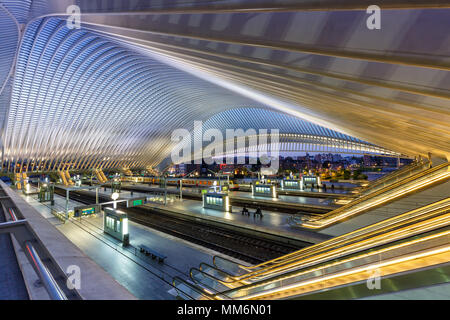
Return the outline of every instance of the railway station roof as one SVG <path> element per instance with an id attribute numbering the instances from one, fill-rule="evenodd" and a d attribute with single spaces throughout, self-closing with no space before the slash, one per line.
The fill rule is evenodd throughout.
<path id="1" fill-rule="evenodd" d="M 320 1 L 217 1 L 201 2 L 180 0 L 176 1 L 0 0 L 0 119 L 2 126 L 3 159 L 11 161 L 38 160 L 57 162 L 77 161 L 87 167 L 102 164 L 109 166 L 155 166 L 168 156 L 172 147 L 171 134 L 177 127 L 192 130 L 194 121 L 201 120 L 208 126 L 221 129 L 241 127 L 270 129 L 276 127 L 287 133 L 304 133 L 379 146 L 408 155 L 432 153 L 442 157 L 448 156 L 450 148 L 449 110 L 450 66 L 450 11 L 447 1 L 413 1 L 385 0 L 381 8 L 381 30 L 371 30 L 366 27 L 368 1 Z M 73 16 L 66 9 L 75 4 L 81 11 L 81 28 L 69 28 Z"/>

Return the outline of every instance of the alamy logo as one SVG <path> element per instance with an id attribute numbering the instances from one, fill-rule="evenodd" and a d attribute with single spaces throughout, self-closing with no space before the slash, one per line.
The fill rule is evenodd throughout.
<path id="1" fill-rule="evenodd" d="M 380 30 L 381 28 L 381 8 L 376 5 L 372 5 L 367 8 L 366 13 L 371 15 L 367 18 L 366 23 L 366 25 L 369 30 Z"/>
<path id="2" fill-rule="evenodd" d="M 66 24 L 68 29 L 80 29 L 81 27 L 81 10 L 79 6 L 75 5 L 71 5 L 67 7 L 66 12 L 69 16 L 67 19 L 67 23 Z"/>
<path id="3" fill-rule="evenodd" d="M 204 131 L 202 121 L 194 121 L 194 128 L 193 133 L 185 129 L 177 129 L 172 132 L 171 140 L 176 143 L 171 153 L 171 159 L 173 163 L 188 163 L 193 160 L 195 164 L 201 164 L 204 162 L 209 165 L 216 163 L 222 164 L 224 158 L 227 164 L 234 164 L 236 158 L 238 164 L 245 164 L 247 156 L 250 164 L 255 164 L 259 162 L 264 165 L 270 164 L 270 168 L 278 171 L 279 163 L 279 129 L 260 129 L 257 131 L 254 129 L 226 129 L 225 134 L 225 141 L 222 130 L 211 128 Z M 208 146 L 204 146 L 204 142 L 209 142 Z"/>
<path id="4" fill-rule="evenodd" d="M 367 287 L 369 290 L 373 290 L 377 289 L 377 290 L 381 289 L 381 273 L 379 269 L 369 270 L 370 275 L 366 283 Z"/>
<path id="5" fill-rule="evenodd" d="M 79 266 L 75 265 L 69 265 L 66 271 L 68 276 L 66 284 L 68 289 L 73 290 L 71 289 L 75 289 L 77 290 L 81 289 L 81 271 Z"/>

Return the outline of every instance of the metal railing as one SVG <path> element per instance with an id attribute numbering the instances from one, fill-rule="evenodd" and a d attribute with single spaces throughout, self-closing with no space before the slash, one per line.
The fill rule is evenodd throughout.
<path id="1" fill-rule="evenodd" d="M 299 224 L 300 226 L 308 228 L 322 228 L 337 222 L 341 219 L 344 219 L 362 212 L 372 207 L 392 200 L 400 196 L 408 194 L 409 192 L 402 193 L 397 196 L 391 195 L 390 197 L 386 197 L 383 201 L 374 201 L 373 205 L 354 210 L 352 212 L 348 212 L 357 205 L 367 201 L 371 200 L 380 195 L 405 185 L 413 181 L 436 173 L 450 166 L 450 163 L 444 163 L 440 165 L 421 172 L 396 182 L 377 191 L 363 196 L 339 208 L 322 215 L 319 217 L 316 216 L 312 217 L 304 217 Z M 436 180 L 430 179 L 429 184 L 418 184 L 418 188 L 422 188 L 433 183 L 450 178 L 450 172 L 446 171 Z M 410 190 L 410 192 L 415 191 L 417 189 Z"/>
<path id="2" fill-rule="evenodd" d="M 35 271 L 40 281 L 46 290 L 50 298 L 54 300 L 66 300 L 73 299 L 77 300 L 82 299 L 77 290 L 65 287 L 61 284 L 67 284 L 67 276 L 64 272 L 54 260 L 36 235 L 27 221 L 20 212 L 17 212 L 15 207 L 12 207 L 14 201 L 9 197 L 5 197 L 0 200 L 2 210 L 9 221 L 4 223 L 0 223 L 0 233 L 8 233 L 14 236 L 24 253 L 27 259 Z"/>
<path id="3" fill-rule="evenodd" d="M 33 263 L 33 266 L 37 273 L 42 283 L 49 295 L 52 300 L 67 300 L 67 297 L 58 285 L 53 277 L 45 266 L 31 242 L 26 242 L 25 245 L 27 251 L 30 256 Z"/>
<path id="4" fill-rule="evenodd" d="M 409 176 L 413 175 L 416 171 L 421 170 L 425 170 L 425 168 L 430 166 L 430 163 L 425 161 L 418 162 L 414 162 L 405 166 L 391 173 L 387 174 L 382 177 L 371 182 L 365 187 L 361 187 L 356 189 L 360 194 L 366 194 L 373 191 L 394 179 L 398 181 L 403 175 L 408 174 Z"/>
<path id="5" fill-rule="evenodd" d="M 336 260 L 331 260 L 323 264 L 316 264 L 303 268 L 278 275 L 252 284 L 222 292 L 221 294 L 234 299 L 266 299 L 281 298 L 299 294 L 307 294 L 339 285 L 346 285 L 371 278 L 367 271 L 386 268 L 385 276 L 405 272 L 412 272 L 444 263 L 448 263 L 450 256 L 450 231 L 447 227 L 443 232 L 438 230 L 418 237 L 412 236 L 389 245 L 366 250 L 355 255 Z M 402 263 L 409 264 L 408 268 L 390 267 Z M 434 258 L 441 254 L 440 259 Z M 431 260 L 424 260 L 429 256 Z"/>
<path id="6" fill-rule="evenodd" d="M 208 268 L 201 268 L 204 276 L 208 278 L 231 288 L 251 284 L 252 280 L 264 282 L 264 278 L 271 277 L 301 268 L 311 267 L 317 264 L 335 260 L 365 250 L 384 245 L 430 231 L 450 224 L 450 198 L 448 198 L 426 206 L 357 230 L 324 242 L 266 262 L 255 266 L 240 265 L 230 260 L 217 256 L 213 258 L 214 266 L 201 263 Z M 218 259 L 226 262 L 247 273 L 241 275 L 231 274 L 218 267 Z M 210 269 L 216 274 L 210 274 Z M 220 295 L 226 295 L 223 290 Z"/>

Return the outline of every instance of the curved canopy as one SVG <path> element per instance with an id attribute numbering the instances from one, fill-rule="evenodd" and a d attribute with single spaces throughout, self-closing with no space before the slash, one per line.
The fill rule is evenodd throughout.
<path id="1" fill-rule="evenodd" d="M 222 130 L 228 128 L 278 128 L 287 133 L 303 133 L 360 142 L 368 146 L 375 144 L 408 155 L 433 153 L 445 157 L 450 151 L 449 113 L 450 61 L 448 57 L 450 20 L 450 10 L 440 1 L 414 1 L 415 9 L 407 8 L 407 1 L 386 1 L 394 10 L 382 10 L 382 30 L 368 30 L 365 24 L 367 12 L 350 0 L 346 7 L 340 7 L 341 1 L 326 1 L 331 11 L 296 1 L 281 1 L 270 7 L 269 2 L 235 1 L 213 1 L 200 5 L 192 1 L 164 1 L 164 7 L 153 2 L 61 0 L 16 1 L 0 0 L 0 13 L 10 18 L 1 20 L 0 30 L 9 29 L 8 44 L 0 49 L 0 78 L 5 84 L 0 96 L 2 115 L 8 114 L 3 131 L 4 161 L 24 162 L 56 167 L 67 162 L 78 168 L 97 166 L 155 166 L 169 155 L 173 145 L 170 140 L 171 132 L 179 127 L 192 130 L 194 121 L 201 120 Z M 66 9 L 69 4 L 77 4 L 81 10 L 81 29 L 68 29 Z M 8 57 L 16 56 L 13 83 L 7 83 Z M 16 53 L 17 37 L 19 24 L 24 24 L 22 40 Z M 416 9 L 425 7 L 440 7 L 440 9 Z"/>

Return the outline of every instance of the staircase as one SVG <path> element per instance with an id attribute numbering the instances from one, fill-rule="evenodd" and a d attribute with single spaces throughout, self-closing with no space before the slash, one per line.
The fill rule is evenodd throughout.
<path id="1" fill-rule="evenodd" d="M 69 185 L 72 186 L 75 184 L 71 178 L 70 174 L 68 170 L 68 169 L 63 172 L 66 177 L 66 180 Z"/>
<path id="2" fill-rule="evenodd" d="M 107 182 L 107 178 L 106 177 L 101 169 L 93 169 L 98 181 L 102 184 Z"/>
<path id="3" fill-rule="evenodd" d="M 62 181 L 62 182 L 64 185 L 65 186 L 70 186 L 69 182 L 67 180 L 65 172 L 58 169 L 57 172 Z"/>

